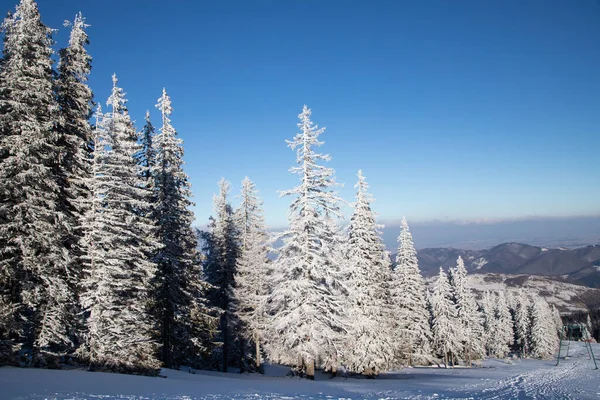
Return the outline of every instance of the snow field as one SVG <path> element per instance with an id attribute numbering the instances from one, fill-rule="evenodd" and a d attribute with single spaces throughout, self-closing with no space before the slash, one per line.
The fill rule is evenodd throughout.
<path id="1" fill-rule="evenodd" d="M 328 379 L 327 375 L 317 375 L 316 381 L 285 377 L 286 369 L 274 366 L 268 367 L 266 376 L 254 374 L 228 374 L 209 371 L 199 371 L 195 374 L 167 369 L 162 370 L 167 379 L 151 377 L 89 372 L 82 370 L 59 370 L 25 369 L 6 367 L 0 368 L 0 398 L 20 400 L 54 399 L 58 400 L 101 399 L 105 400 L 120 399 L 172 400 L 197 399 L 289 399 L 421 399 L 600 399 L 600 371 L 595 369 L 582 343 L 571 343 L 572 354 L 568 360 L 562 360 L 557 368 L 555 360 L 485 360 L 482 368 L 407 368 L 394 373 L 384 374 L 375 379 L 347 378 Z M 594 343 L 593 348 L 597 358 L 600 354 L 600 345 Z"/>

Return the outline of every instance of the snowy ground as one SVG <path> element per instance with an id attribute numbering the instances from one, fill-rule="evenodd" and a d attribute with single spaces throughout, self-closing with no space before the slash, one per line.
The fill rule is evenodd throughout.
<path id="1" fill-rule="evenodd" d="M 600 370 L 594 370 L 593 360 L 589 360 L 583 344 L 573 343 L 571 347 L 572 357 L 555 366 L 556 361 L 516 360 L 511 364 L 498 360 L 487 360 L 482 368 L 468 368 L 445 369 L 423 368 L 405 369 L 397 373 L 384 375 L 375 380 L 348 378 L 328 379 L 324 376 L 313 382 L 295 378 L 272 376 L 284 373 L 282 369 L 270 368 L 269 376 L 230 374 L 200 371 L 196 375 L 181 371 L 163 370 L 167 379 L 90 372 L 79 370 L 55 370 L 23 369 L 7 367 L 0 368 L 0 399 L 181 399 L 374 399 L 600 399 Z M 595 357 L 600 359 L 600 345 L 594 345 Z"/>

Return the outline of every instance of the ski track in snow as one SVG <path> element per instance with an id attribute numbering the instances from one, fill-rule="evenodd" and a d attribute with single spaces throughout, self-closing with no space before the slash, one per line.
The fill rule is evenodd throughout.
<path id="1" fill-rule="evenodd" d="M 465 391 L 472 392 L 475 399 L 594 399 L 600 398 L 600 384 L 596 390 L 589 390 L 589 381 L 600 381 L 600 371 L 594 369 L 593 361 L 581 354 L 576 360 L 561 360 L 559 367 L 555 366 L 555 361 L 549 361 L 544 365 L 540 365 L 538 369 L 530 370 L 495 381 L 491 386 L 477 390 L 477 385 L 473 385 Z"/>

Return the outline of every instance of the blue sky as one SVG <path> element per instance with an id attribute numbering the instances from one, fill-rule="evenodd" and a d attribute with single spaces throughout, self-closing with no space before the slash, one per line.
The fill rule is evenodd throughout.
<path id="1" fill-rule="evenodd" d="M 503 219 L 530 216 L 596 215 L 600 213 L 600 50 L 600 1 L 588 0 L 335 1 L 268 1 L 38 0 L 44 22 L 56 29 L 57 48 L 66 44 L 68 31 L 61 23 L 82 10 L 89 24 L 93 70 L 90 82 L 97 101 L 105 104 L 114 71 L 128 95 L 130 111 L 141 129 L 145 109 L 150 109 L 157 124 L 159 115 L 154 107 L 164 85 L 173 100 L 172 122 L 185 142 L 186 170 L 191 177 L 198 225 L 204 224 L 212 210 L 212 196 L 221 177 L 231 180 L 236 193 L 245 174 L 255 181 L 265 202 L 267 222 L 274 227 L 285 225 L 290 199 L 279 199 L 277 192 L 297 185 L 297 178 L 287 171 L 296 158 L 284 142 L 296 133 L 297 115 L 305 103 L 313 110 L 313 121 L 327 127 L 322 150 L 333 155 L 330 163 L 345 186 L 339 194 L 352 201 L 357 169 L 362 169 L 377 200 L 374 206 L 383 221 L 396 220 L 405 214 L 410 221 Z M 16 0 L 1 0 L 4 11 L 14 7 Z"/>

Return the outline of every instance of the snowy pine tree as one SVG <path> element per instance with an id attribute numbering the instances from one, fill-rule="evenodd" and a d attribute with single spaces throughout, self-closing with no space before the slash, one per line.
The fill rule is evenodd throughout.
<path id="1" fill-rule="evenodd" d="M 219 182 L 219 194 L 213 197 L 215 217 L 209 225 L 209 232 L 204 232 L 205 250 L 206 256 L 204 266 L 205 279 L 213 286 L 210 295 L 210 299 L 213 306 L 219 309 L 221 314 L 219 326 L 222 351 L 221 370 L 226 372 L 230 363 L 238 361 L 235 348 L 239 333 L 232 329 L 235 315 L 231 312 L 234 301 L 233 294 L 237 262 L 239 255 L 238 234 L 234 219 L 234 212 L 228 200 L 230 189 L 230 183 L 223 178 Z"/>
<path id="2" fill-rule="evenodd" d="M 548 359 L 552 357 L 558 346 L 558 337 L 554 320 L 548 303 L 541 297 L 537 296 L 533 301 L 531 313 L 532 317 L 531 336 L 531 352 L 534 357 Z"/>
<path id="3" fill-rule="evenodd" d="M 160 349 L 160 358 L 166 367 L 171 368 L 184 364 L 198 364 L 197 357 L 209 350 L 206 345 L 212 341 L 211 337 L 202 337 L 203 332 L 211 331 L 216 323 L 210 314 L 205 297 L 208 286 L 201 279 L 197 249 L 197 239 L 191 226 L 194 218 L 190 207 L 194 204 L 190 201 L 191 193 L 189 179 L 183 168 L 183 153 L 182 140 L 178 138 L 170 120 L 172 111 L 171 100 L 164 89 L 157 106 L 162 116 L 162 126 L 158 135 L 153 138 L 153 128 L 147 115 L 142 144 L 143 160 L 140 165 L 145 169 L 150 168 L 149 178 L 153 179 L 154 203 L 151 215 L 157 226 L 157 239 L 161 246 L 153 259 L 157 266 L 157 271 L 153 283 L 152 313 L 156 319 Z"/>
<path id="4" fill-rule="evenodd" d="M 425 284 L 418 266 L 417 254 L 414 245 L 412 235 L 404 217 L 401 224 L 402 228 L 398 240 L 398 251 L 396 257 L 396 265 L 392 275 L 391 287 L 393 321 L 395 321 L 396 341 L 394 345 L 396 357 L 401 363 L 410 365 L 417 364 L 426 364 L 432 361 L 431 346 L 432 334 L 429 322 L 430 314 L 427 307 Z"/>
<path id="5" fill-rule="evenodd" d="M 521 357 L 525 357 L 529 356 L 531 347 L 531 328 L 530 299 L 521 288 L 515 302 L 515 314 L 514 321 L 516 344 L 517 351 L 521 354 Z"/>
<path id="6" fill-rule="evenodd" d="M 60 201 L 72 227 L 68 236 L 64 243 L 73 256 L 72 267 L 75 272 L 70 276 L 69 283 L 75 292 L 79 295 L 81 272 L 84 262 L 82 258 L 88 249 L 82 248 L 84 232 L 84 217 L 87 211 L 85 207 L 90 204 L 88 200 L 90 191 L 87 185 L 91 176 L 93 143 L 90 119 L 93 107 L 92 92 L 87 83 L 91 68 L 91 57 L 86 50 L 89 40 L 85 30 L 88 26 L 80 12 L 73 22 L 68 46 L 59 51 L 58 74 L 56 82 L 56 96 L 59 107 L 59 115 L 57 127 L 58 143 L 61 148 L 58 172 L 60 187 Z M 83 328 L 77 323 L 78 332 Z"/>
<path id="7" fill-rule="evenodd" d="M 138 164 L 141 166 L 142 176 L 148 180 L 152 180 L 152 172 L 155 168 L 156 160 L 156 155 L 155 146 L 152 144 L 156 135 L 155 128 L 150 119 L 150 112 L 146 110 L 145 123 L 140 136 L 141 148 L 136 157 Z"/>
<path id="8" fill-rule="evenodd" d="M 467 285 L 467 271 L 465 267 L 463 259 L 459 255 L 456 267 L 450 269 L 450 281 L 452 289 L 454 302 L 457 310 L 457 317 L 461 326 L 463 349 L 459 356 L 466 361 L 468 366 L 471 366 L 471 361 L 474 356 L 482 359 L 485 355 L 485 343 L 483 339 L 484 334 L 482 317 L 479 311 L 473 294 L 471 290 Z"/>
<path id="9" fill-rule="evenodd" d="M 287 145 L 297 152 L 297 165 L 289 171 L 300 176 L 301 185 L 280 194 L 295 196 L 290 207 L 289 220 L 290 226 L 283 236 L 283 244 L 274 263 L 276 279 L 270 299 L 271 326 L 272 330 L 269 352 L 270 359 L 306 369 L 308 377 L 314 377 L 314 366 L 335 368 L 339 354 L 340 336 L 345 331 L 343 316 L 343 298 L 339 294 L 339 288 L 342 284 L 338 279 L 338 273 L 330 250 L 336 237 L 335 225 L 330 218 L 341 217 L 338 204 L 339 199 L 334 189 L 336 185 L 333 170 L 318 163 L 329 160 L 331 156 L 315 152 L 315 148 L 323 144 L 318 138 L 325 131 L 310 120 L 311 110 L 304 106 L 298 125 L 301 131 Z"/>
<path id="10" fill-rule="evenodd" d="M 261 343 L 265 340 L 263 336 L 266 328 L 266 302 L 270 287 L 269 282 L 270 276 L 268 255 L 268 241 L 269 237 L 267 233 L 263 215 L 262 202 L 258 196 L 254 183 L 247 177 L 242 181 L 241 203 L 234 216 L 235 221 L 239 235 L 240 250 L 235 277 L 235 304 L 234 308 L 237 320 L 241 321 L 244 339 L 254 343 L 255 351 L 255 365 L 257 369 L 261 367 Z"/>
<path id="11" fill-rule="evenodd" d="M 493 357 L 502 358 L 507 356 L 514 341 L 513 321 L 508 306 L 506 297 L 504 291 L 490 294 L 486 292 L 482 300 L 482 310 L 484 317 L 484 322 L 486 337 L 486 346 L 488 354 Z"/>
<path id="12" fill-rule="evenodd" d="M 506 357 L 514 340 L 514 330 L 512 318 L 508 305 L 506 294 L 504 291 L 499 291 L 498 293 L 495 311 L 498 324 L 496 328 L 496 336 L 498 340 L 496 350 L 496 357 Z"/>
<path id="13" fill-rule="evenodd" d="M 39 364 L 50 362 L 53 356 L 63 354 L 74 347 L 71 329 L 76 300 L 69 280 L 74 272 L 72 268 L 72 255 L 64 245 L 72 228 L 59 194 L 63 183 L 59 178 L 59 165 L 62 153 L 55 127 L 58 109 L 53 90 L 52 30 L 42 23 L 37 5 L 34 0 L 21 0 L 14 13 L 3 22 L 4 40 L 3 57 L 0 72 L 0 278 L 0 293 L 3 304 L 12 304 L 8 308 L 12 336 L 0 338 L 32 351 L 32 357 L 24 361 Z"/>
<path id="14" fill-rule="evenodd" d="M 82 296 L 82 303 L 88 315 L 87 322 L 86 354 L 92 368 L 131 372 L 156 373 L 159 364 L 155 357 L 157 344 L 152 340 L 152 322 L 148 313 L 150 282 L 156 273 L 156 264 L 149 259 L 159 246 L 154 237 L 155 228 L 148 219 L 143 216 L 149 207 L 149 192 L 144 186 L 134 156 L 139 150 L 136 133 L 127 111 L 123 91 L 117 85 L 117 78 L 113 75 L 113 89 L 108 101 L 110 112 L 104 115 L 96 132 L 96 145 L 94 159 L 94 174 L 89 185 L 94 190 L 86 222 L 90 227 L 86 233 L 87 246 L 89 254 L 85 269 L 84 292 Z"/>
<path id="15" fill-rule="evenodd" d="M 552 305 L 551 309 L 552 315 L 558 335 L 560 336 L 562 332 L 563 326 L 563 322 L 560 313 L 555 305 Z M 589 325 L 590 331 L 591 333 L 591 323 L 587 324 Z M 590 322 L 589 319 L 589 314 L 588 317 L 588 322 Z"/>
<path id="16" fill-rule="evenodd" d="M 390 274 L 389 265 L 386 261 L 387 256 L 375 218 L 376 214 L 371 208 L 371 204 L 374 200 L 368 191 L 368 185 L 360 169 L 358 175 L 356 201 L 353 205 L 354 210 L 348 229 L 348 278 L 349 306 L 347 311 L 349 320 L 348 342 L 345 347 L 344 361 L 351 371 L 371 376 L 388 367 L 392 360 L 392 334 L 389 311 L 389 290 L 388 286 Z"/>
<path id="17" fill-rule="evenodd" d="M 435 283 L 433 293 L 431 298 L 432 308 L 432 323 L 433 343 L 435 352 L 444 359 L 444 364 L 447 366 L 451 361 L 454 366 L 454 360 L 461 352 L 463 348 L 462 341 L 463 340 L 460 323 L 457 316 L 457 310 L 452 298 L 452 290 L 449 283 L 447 275 L 441 267 L 438 277 Z"/>

